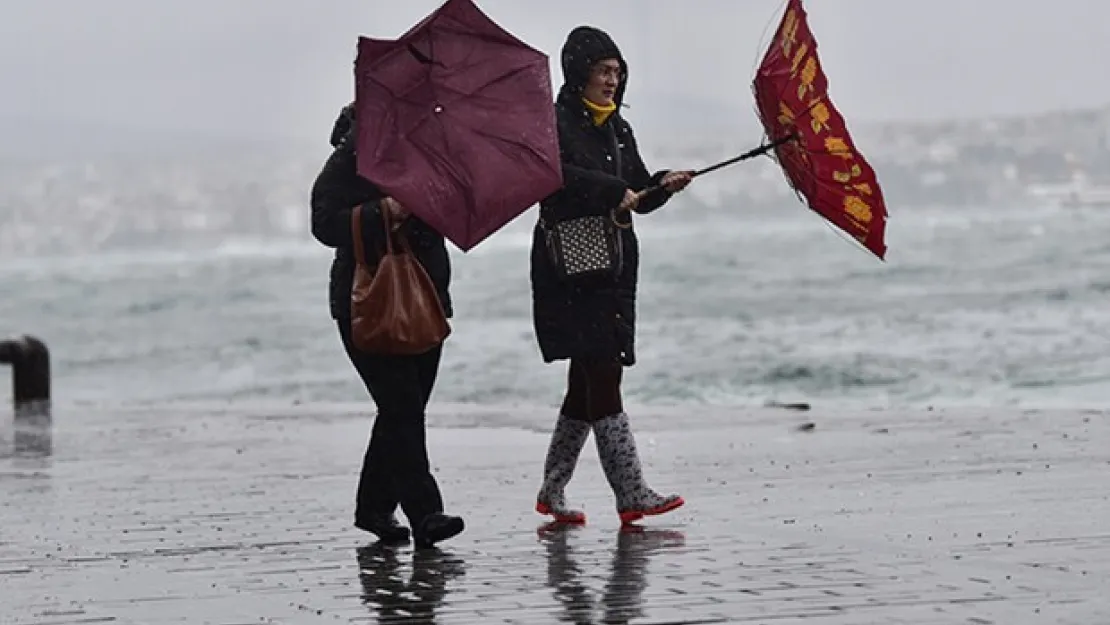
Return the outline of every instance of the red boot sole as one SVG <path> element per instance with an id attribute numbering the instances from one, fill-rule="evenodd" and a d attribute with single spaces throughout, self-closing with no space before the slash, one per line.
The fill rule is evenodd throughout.
<path id="1" fill-rule="evenodd" d="M 556 522 L 571 524 L 583 524 L 587 521 L 584 514 L 579 512 L 574 514 L 561 514 L 557 513 L 549 506 L 542 502 L 537 502 L 535 509 L 537 513 L 545 515 L 552 516 Z"/>
<path id="2" fill-rule="evenodd" d="M 622 524 L 629 524 L 648 516 L 654 516 L 663 514 L 674 510 L 680 507 L 685 503 L 683 498 L 680 497 L 675 500 L 659 507 L 646 510 L 639 510 L 618 512 Z"/>

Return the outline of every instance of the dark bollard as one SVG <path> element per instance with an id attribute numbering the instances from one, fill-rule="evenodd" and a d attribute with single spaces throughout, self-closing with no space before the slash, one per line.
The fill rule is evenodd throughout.
<path id="1" fill-rule="evenodd" d="M 22 338 L 0 341 L 0 364 L 11 364 L 13 372 L 13 399 L 16 418 L 49 416 L 51 410 L 50 399 L 50 374 L 49 351 L 43 342 L 33 337 L 23 336 Z"/>

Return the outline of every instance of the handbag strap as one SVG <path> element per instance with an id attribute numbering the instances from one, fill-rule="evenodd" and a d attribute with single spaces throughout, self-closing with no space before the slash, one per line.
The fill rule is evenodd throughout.
<path id="1" fill-rule="evenodd" d="M 365 251 L 365 244 L 362 227 L 362 204 L 354 207 L 351 212 L 351 229 L 354 252 L 356 262 L 368 266 Z M 394 253 L 394 239 L 398 235 L 393 230 L 393 221 L 387 210 L 378 209 L 382 216 L 385 235 L 385 254 L 390 255 Z M 406 237 L 401 236 L 397 245 L 404 254 L 412 251 Z"/>
<path id="2" fill-rule="evenodd" d="M 379 200 L 379 211 L 382 217 L 385 239 L 385 255 L 393 255 L 393 240 L 394 236 L 392 220 L 388 210 L 383 207 Z"/>
<path id="3" fill-rule="evenodd" d="M 399 231 L 405 224 L 396 224 L 389 211 L 383 208 L 379 202 L 379 211 L 382 215 L 385 238 L 385 255 L 391 255 L 395 254 L 395 246 L 403 254 L 408 254 L 412 253 L 411 245 L 407 236 Z"/>

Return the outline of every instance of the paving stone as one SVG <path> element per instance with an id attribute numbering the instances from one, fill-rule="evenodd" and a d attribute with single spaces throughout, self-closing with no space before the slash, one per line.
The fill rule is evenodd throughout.
<path id="1" fill-rule="evenodd" d="M 1110 439 L 1110 415 L 1092 412 L 975 410 L 818 412 L 806 415 L 817 427 L 801 432 L 782 411 L 709 409 L 691 417 L 674 408 L 638 411 L 637 430 L 648 476 L 656 489 L 683 493 L 687 507 L 622 532 L 591 444 L 567 494 L 591 515 L 585 528 L 554 528 L 530 511 L 547 441 L 542 429 L 432 429 L 428 441 L 449 509 L 467 518 L 468 531 L 437 549 L 383 548 L 350 526 L 353 491 L 369 420 L 350 407 L 303 406 L 294 408 L 129 408 L 61 411 L 51 428 L 14 434 L 10 418 L 0 426 L 0 623 L 15 625 L 98 623 L 209 623 L 225 625 L 280 623 L 762 623 L 816 625 L 883 623 L 998 625 L 1110 622 L 1110 486 L 1105 441 Z"/>

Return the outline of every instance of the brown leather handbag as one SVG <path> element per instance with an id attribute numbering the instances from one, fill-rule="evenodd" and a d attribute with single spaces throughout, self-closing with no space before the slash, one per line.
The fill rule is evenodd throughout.
<path id="1" fill-rule="evenodd" d="M 412 355 L 424 353 L 441 343 L 451 332 L 443 307 L 432 281 L 412 252 L 406 237 L 395 233 L 387 210 L 381 210 L 386 236 L 386 249 L 375 269 L 367 263 L 362 232 L 362 206 L 352 209 L 352 237 L 354 242 L 355 270 L 351 296 L 352 341 L 358 350 L 369 353 L 392 355 Z"/>

